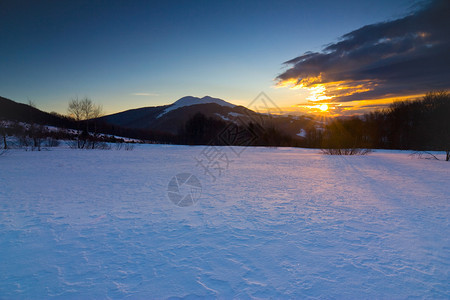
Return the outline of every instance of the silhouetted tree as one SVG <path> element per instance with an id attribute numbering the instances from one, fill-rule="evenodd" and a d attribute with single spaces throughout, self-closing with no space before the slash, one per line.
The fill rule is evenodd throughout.
<path id="1" fill-rule="evenodd" d="M 7 125 L 6 121 L 4 121 L 0 120 L 0 133 L 2 137 L 3 145 L 2 149 L 5 150 L 9 149 L 8 148 L 7 139 Z"/>
<path id="2" fill-rule="evenodd" d="M 450 93 L 443 91 L 428 93 L 424 98 L 422 103 L 424 123 L 422 129 L 422 134 L 427 133 L 429 134 L 427 141 L 432 148 L 436 150 L 446 151 L 446 161 L 450 161 Z"/>
<path id="3" fill-rule="evenodd" d="M 226 123 L 220 120 L 215 119 L 206 117 L 203 113 L 197 113 L 186 122 L 184 130 L 181 130 L 179 133 L 181 140 L 188 144 L 195 145 L 214 143 L 217 143 L 217 138 L 222 130 L 226 127 Z"/>
<path id="4" fill-rule="evenodd" d="M 30 100 L 29 101 L 28 105 L 35 109 L 30 109 L 29 112 L 30 116 L 29 117 L 29 126 L 27 130 L 26 129 L 26 134 L 31 140 L 31 151 L 38 150 L 36 151 L 41 151 L 41 146 L 46 134 L 46 129 L 43 124 L 39 124 L 43 121 L 39 121 L 38 119 L 35 115 L 36 109 L 35 111 L 36 107 L 35 103 Z M 28 145 L 28 141 L 24 144 Z"/>
<path id="5" fill-rule="evenodd" d="M 31 148 L 32 151 L 37 150 L 37 151 L 41 151 L 41 146 L 47 134 L 47 130 L 46 129 L 43 125 L 39 124 L 33 124 L 35 123 L 31 124 L 27 132 L 32 141 Z"/>
<path id="6" fill-rule="evenodd" d="M 97 138 L 97 126 L 95 120 L 94 121 L 93 135 L 92 139 L 90 135 L 89 128 L 90 120 L 98 118 L 102 115 L 102 107 L 93 103 L 91 99 L 86 97 L 81 100 L 77 97 L 70 100 L 68 107 L 68 112 L 71 117 L 76 121 L 77 125 L 78 134 L 77 141 L 77 148 L 85 148 L 88 146 L 87 141 L 91 138 L 91 143 L 90 148 L 94 149 L 96 145 Z M 82 131 L 80 129 L 83 122 L 85 126 Z"/>

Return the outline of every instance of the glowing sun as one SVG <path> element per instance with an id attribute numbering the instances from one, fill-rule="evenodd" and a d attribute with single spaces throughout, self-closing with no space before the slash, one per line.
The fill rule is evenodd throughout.
<path id="1" fill-rule="evenodd" d="M 323 104 L 319 106 L 319 109 L 323 112 L 327 111 L 329 107 L 328 106 L 327 104 Z"/>

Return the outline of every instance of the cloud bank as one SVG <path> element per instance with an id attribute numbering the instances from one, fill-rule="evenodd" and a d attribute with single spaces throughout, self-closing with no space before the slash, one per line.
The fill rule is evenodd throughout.
<path id="1" fill-rule="evenodd" d="M 306 88 L 312 92 L 312 97 L 308 100 L 324 102 L 346 102 L 360 100 L 380 99 L 422 94 L 431 90 L 446 89 L 450 88 L 450 0 L 437 0 L 429 2 L 411 14 L 399 19 L 365 26 L 342 36 L 339 41 L 328 45 L 320 52 L 308 52 L 284 63 L 290 67 L 284 72 L 276 77 L 277 85 L 282 86 Z"/>

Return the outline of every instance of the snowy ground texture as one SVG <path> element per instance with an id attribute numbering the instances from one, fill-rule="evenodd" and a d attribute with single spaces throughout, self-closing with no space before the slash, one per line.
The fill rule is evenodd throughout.
<path id="1" fill-rule="evenodd" d="M 142 145 L 131 151 L 83 151 L 64 149 L 36 152 L 14 150 L 0 157 L 0 298 L 133 298 L 387 298 L 450 298 L 450 162 L 410 158 L 407 153 L 384 151 L 361 157 L 322 156 L 317 150 L 260 148 L 246 149 L 239 157 L 234 156 L 228 168 L 215 182 L 198 167 L 195 159 L 204 147 Z M 203 187 L 202 196 L 194 206 L 177 207 L 167 198 L 167 186 L 173 175 L 189 171 L 199 178 Z"/>

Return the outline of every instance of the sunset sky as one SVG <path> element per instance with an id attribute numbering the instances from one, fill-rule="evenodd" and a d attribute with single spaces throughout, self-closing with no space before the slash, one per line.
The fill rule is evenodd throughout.
<path id="1" fill-rule="evenodd" d="M 430 90 L 449 88 L 449 9 L 448 0 L 431 2 L 401 0 L 359 1 L 174 1 L 105 1 L 61 0 L 47 1 L 2 0 L 0 4 L 0 96 L 24 103 L 32 101 L 42 110 L 65 113 L 68 101 L 75 96 L 87 96 L 103 106 L 105 113 L 112 113 L 138 107 L 168 104 L 184 96 L 212 96 L 240 105 L 246 105 L 263 90 L 282 110 L 292 112 L 328 110 L 332 115 L 359 112 L 389 103 L 394 99 L 420 95 Z"/>

